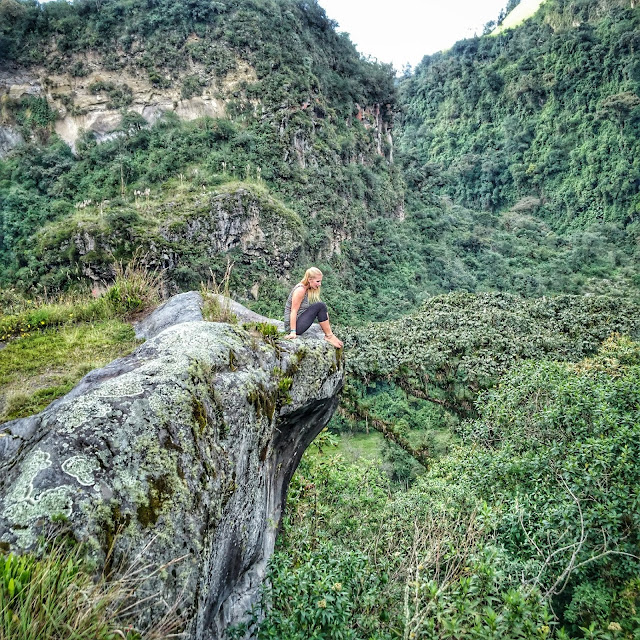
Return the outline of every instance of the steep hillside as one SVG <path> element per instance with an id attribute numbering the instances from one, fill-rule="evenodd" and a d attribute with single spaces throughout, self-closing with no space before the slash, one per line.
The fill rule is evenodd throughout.
<path id="1" fill-rule="evenodd" d="M 291 210 L 298 217 L 298 263 L 335 257 L 343 241 L 367 232 L 364 223 L 403 216 L 403 183 L 392 161 L 391 112 L 395 100 L 391 68 L 362 60 L 346 36 L 339 35 L 316 2 L 157 2 L 49 3 L 41 7 L 36 3 L 2 0 L 2 115 L 5 141 L 25 140 L 0 166 L 0 260 L 3 285 L 66 287 L 74 280 L 108 276 L 113 257 L 127 259 L 138 244 L 155 251 L 134 229 L 161 227 L 169 210 L 171 220 L 195 214 L 194 199 L 209 200 L 241 180 L 252 185 L 281 212 Z M 154 253 L 152 263 L 165 267 L 176 286 L 191 286 L 208 277 L 213 263 L 196 255 L 208 252 L 196 242 L 168 258 Z M 61 251 L 42 253 L 51 243 L 33 238 L 52 220 L 58 225 L 44 234 L 66 240 L 85 235 L 85 226 L 102 229 L 101 240 L 85 238 L 88 249 Z M 255 256 L 239 250 L 231 253 L 244 294 L 263 281 L 247 269 Z M 283 282 L 297 262 L 286 256 L 278 258 Z M 270 214 L 257 205 L 256 221 Z M 211 236 L 206 234 L 199 241 L 215 245 Z M 271 243 L 268 250 L 277 255 L 277 247 Z"/>
<path id="2" fill-rule="evenodd" d="M 534 16 L 515 29 L 507 29 L 493 37 L 483 37 L 459 42 L 448 52 L 425 57 L 412 76 L 403 81 L 401 91 L 404 110 L 401 145 L 410 165 L 427 174 L 438 191 L 471 208 L 498 211 L 517 204 L 542 217 L 555 228 L 584 227 L 604 221 L 634 227 L 640 219 L 640 64 L 637 57 L 640 44 L 640 9 L 634 1 L 612 0 L 546 0 Z"/>
<path id="3" fill-rule="evenodd" d="M 213 273 L 222 274 L 228 257 L 235 261 L 232 289 L 262 313 L 278 315 L 290 281 L 314 261 L 328 274 L 325 294 L 339 320 L 350 323 L 394 317 L 413 311 L 427 296 L 453 290 L 510 291 L 529 296 L 590 292 L 621 292 L 637 286 L 638 224 L 634 224 L 635 110 L 618 124 L 597 115 L 602 91 L 623 91 L 630 68 L 637 9 L 606 5 L 582 17 L 591 21 L 577 29 L 554 3 L 524 25 L 499 36 L 458 43 L 450 52 L 425 59 L 413 78 L 403 80 L 398 102 L 390 68 L 363 60 L 316 3 L 285 0 L 262 3 L 87 2 L 35 4 L 20 0 L 2 0 L 0 92 L 2 102 L 0 145 L 7 155 L 0 163 L 0 283 L 40 294 L 80 286 L 97 286 L 113 278 L 115 260 L 128 260 L 137 249 L 152 267 L 164 268 L 171 290 L 194 288 Z M 579 38 L 580 28 L 611 43 L 616 32 L 626 48 L 610 53 L 607 90 L 592 47 L 578 49 L 592 62 L 565 70 L 569 42 Z M 551 78 L 544 70 L 556 64 L 554 91 L 532 101 L 518 89 L 524 77 Z M 395 162 L 393 132 L 396 110 L 403 109 L 401 163 Z M 603 147 L 611 135 L 623 151 L 613 154 Z M 565 233 L 567 224 L 584 227 L 603 219 L 611 222 Z M 582 106 L 576 110 L 566 99 L 574 93 Z M 234 220 L 241 225 L 226 237 Z M 550 153 L 551 144 L 567 151 Z"/>

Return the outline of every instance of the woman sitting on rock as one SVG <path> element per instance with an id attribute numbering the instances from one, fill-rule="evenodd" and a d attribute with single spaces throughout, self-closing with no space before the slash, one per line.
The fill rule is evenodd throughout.
<path id="1" fill-rule="evenodd" d="M 323 274 L 318 268 L 312 267 L 306 270 L 303 280 L 290 291 L 285 307 L 284 316 L 285 330 L 289 332 L 286 339 L 294 339 L 306 332 L 316 318 L 325 335 L 324 339 L 337 348 L 343 347 L 343 342 L 336 337 L 332 332 L 329 321 L 326 304 L 320 300 L 320 291 Z"/>

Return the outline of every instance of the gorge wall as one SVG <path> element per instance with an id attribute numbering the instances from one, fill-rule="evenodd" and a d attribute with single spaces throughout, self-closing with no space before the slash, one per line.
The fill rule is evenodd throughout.
<path id="1" fill-rule="evenodd" d="M 154 86 L 147 76 L 130 69 L 114 71 L 106 70 L 96 57 L 88 74 L 79 78 L 68 72 L 52 72 L 44 67 L 16 67 L 0 68 L 0 102 L 4 106 L 0 124 L 0 158 L 23 140 L 18 128 L 11 118 L 10 106 L 28 97 L 44 98 L 57 115 L 53 126 L 56 133 L 73 148 L 81 132 L 92 132 L 98 141 L 110 138 L 121 124 L 123 108 L 139 114 L 151 125 L 166 113 L 173 112 L 184 121 L 204 117 L 226 117 L 225 104 L 242 85 L 255 80 L 255 71 L 248 65 L 239 63 L 237 69 L 217 84 L 211 79 L 209 86 L 203 88 L 200 95 L 185 97 L 180 86 L 166 87 Z"/>

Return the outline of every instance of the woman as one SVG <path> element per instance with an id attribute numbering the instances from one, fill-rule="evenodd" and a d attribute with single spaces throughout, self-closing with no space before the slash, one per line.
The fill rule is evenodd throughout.
<path id="1" fill-rule="evenodd" d="M 344 343 L 332 333 L 329 322 L 326 304 L 320 300 L 320 291 L 323 274 L 319 269 L 312 267 L 306 271 L 303 279 L 291 291 L 285 306 L 284 318 L 285 330 L 289 332 L 285 339 L 293 339 L 307 331 L 316 317 L 325 335 L 324 339 L 337 348 L 342 348 Z"/>

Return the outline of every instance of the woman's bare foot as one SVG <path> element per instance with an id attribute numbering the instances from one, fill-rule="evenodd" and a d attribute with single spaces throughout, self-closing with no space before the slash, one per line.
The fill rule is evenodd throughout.
<path id="1" fill-rule="evenodd" d="M 337 338 L 334 334 L 324 335 L 324 339 L 335 347 L 338 348 L 342 348 L 343 346 L 343 342 Z"/>

